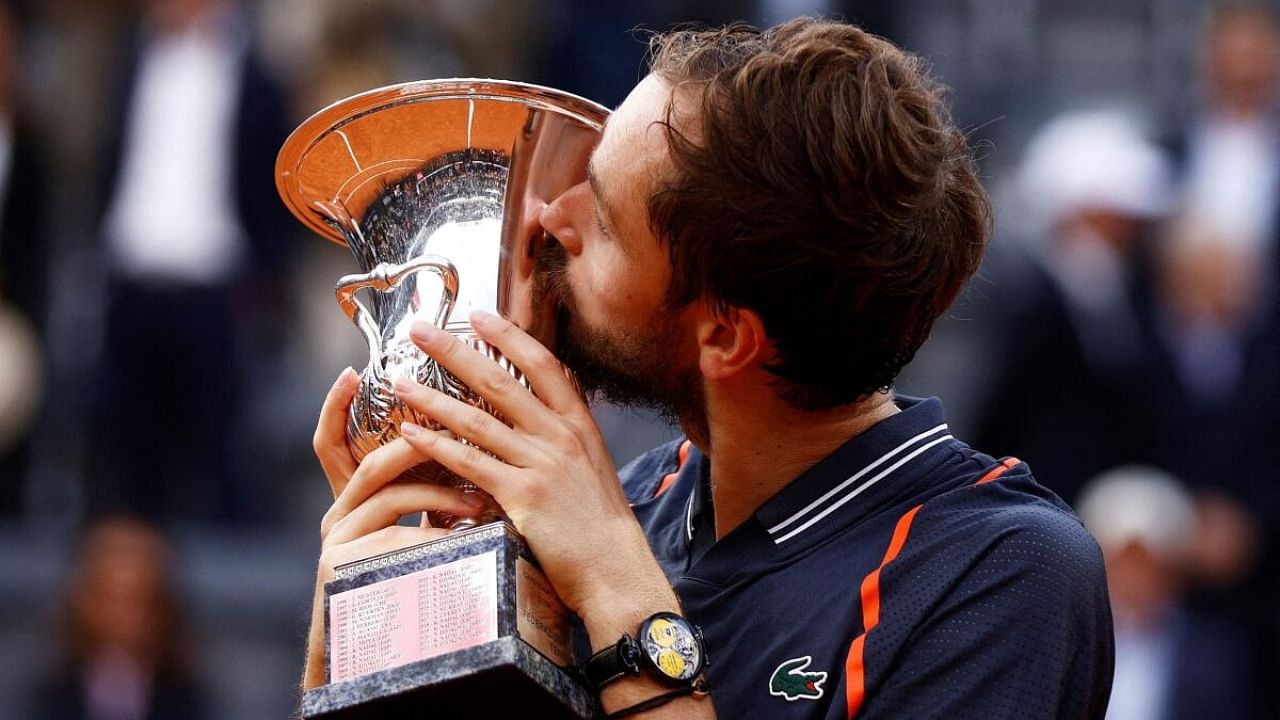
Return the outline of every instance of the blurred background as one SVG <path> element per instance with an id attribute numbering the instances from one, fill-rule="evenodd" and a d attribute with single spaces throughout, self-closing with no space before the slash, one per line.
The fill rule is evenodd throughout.
<path id="1" fill-rule="evenodd" d="M 321 398 L 341 368 L 362 362 L 361 338 L 332 301 L 333 281 L 356 267 L 342 249 L 307 233 L 284 210 L 274 190 L 274 154 L 295 124 L 330 102 L 379 84 L 443 76 L 490 76 L 549 84 L 616 106 L 642 74 L 644 32 L 682 21 L 774 23 L 802 14 L 841 15 L 923 56 L 953 92 L 953 113 L 975 143 L 997 213 L 996 235 L 982 269 L 900 381 L 899 393 L 942 396 L 954 431 L 984 451 L 1027 459 L 1040 479 L 1074 505 L 1104 546 L 1117 621 L 1117 675 L 1111 719 L 1280 718 L 1280 293 L 1280 105 L 1280 28 L 1272 4 L 1151 0 L 261 0 L 4 0 L 0 16 L 0 718 L 281 719 L 293 712 L 322 515 L 331 498 L 309 446 Z M 674 433 L 646 415 L 601 406 L 597 412 L 619 464 Z"/>

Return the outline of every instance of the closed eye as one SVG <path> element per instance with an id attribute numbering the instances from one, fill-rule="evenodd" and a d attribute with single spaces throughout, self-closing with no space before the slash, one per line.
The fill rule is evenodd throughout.
<path id="1" fill-rule="evenodd" d="M 598 206 L 593 206 L 593 215 L 595 224 L 600 233 L 607 238 L 611 235 L 610 234 L 604 222 Z"/>

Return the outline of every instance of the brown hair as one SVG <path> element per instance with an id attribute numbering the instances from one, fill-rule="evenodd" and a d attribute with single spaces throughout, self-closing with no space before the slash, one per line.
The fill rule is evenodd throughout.
<path id="1" fill-rule="evenodd" d="M 694 110 L 689 134 L 676 129 L 671 106 L 664 123 L 676 172 L 655 191 L 648 208 L 650 224 L 667 245 L 674 271 L 668 299 L 674 307 L 702 298 L 719 308 L 742 307 L 759 313 L 779 352 L 766 366 L 779 379 L 783 397 L 800 408 L 818 409 L 855 402 L 889 386 L 978 265 L 990 231 L 990 210 L 963 133 L 951 124 L 940 87 L 929 78 L 919 59 L 849 24 L 803 18 L 763 32 L 740 23 L 716 30 L 680 30 L 653 37 L 651 71 L 672 85 Z"/>

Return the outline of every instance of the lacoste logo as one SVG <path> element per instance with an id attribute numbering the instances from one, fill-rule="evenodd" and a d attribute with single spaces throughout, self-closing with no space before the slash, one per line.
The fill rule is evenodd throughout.
<path id="1" fill-rule="evenodd" d="M 789 703 L 800 699 L 817 700 L 823 696 L 823 685 L 827 679 L 827 673 L 819 671 L 815 672 L 804 671 L 812 662 L 812 656 L 805 656 L 784 661 L 776 668 L 769 681 L 769 691 L 771 695 L 784 697 Z"/>

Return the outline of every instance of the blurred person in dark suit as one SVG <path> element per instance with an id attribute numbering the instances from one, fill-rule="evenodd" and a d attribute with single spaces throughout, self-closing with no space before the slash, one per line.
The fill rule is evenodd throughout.
<path id="1" fill-rule="evenodd" d="M 1277 238 L 1280 216 L 1280 107 L 1276 106 L 1280 79 L 1280 20 L 1271 8 L 1261 3 L 1232 2 L 1221 5 L 1208 18 L 1203 41 L 1200 97 L 1194 112 L 1170 136 L 1168 143 L 1181 187 L 1182 210 L 1188 220 L 1245 260 L 1235 274 L 1248 289 L 1242 325 L 1221 328 L 1223 337 L 1215 342 L 1243 346 L 1252 330 L 1266 323 L 1273 312 Z M 1193 391 L 1211 400 L 1229 391 L 1236 377 L 1221 369 L 1202 376 L 1193 368 L 1183 368 L 1184 378 Z"/>
<path id="2" fill-rule="evenodd" d="M 1280 618 L 1274 613 L 1280 590 L 1280 427 L 1280 291 L 1280 106 L 1276 89 L 1280 79 L 1280 22 L 1273 8 L 1260 4 L 1229 3 L 1212 13 L 1205 28 L 1200 103 L 1172 136 L 1169 146 L 1179 172 L 1181 197 L 1178 220 L 1154 263 L 1154 357 L 1146 406 L 1160 442 L 1158 461 L 1195 489 L 1201 504 L 1202 539 L 1195 560 L 1197 605 L 1230 614 L 1272 644 L 1280 640 Z M 1258 658 L 1270 685 L 1280 682 L 1280 654 L 1270 650 Z"/>
<path id="3" fill-rule="evenodd" d="M 242 519 L 268 504 L 254 498 L 263 483 L 249 483 L 232 454 L 243 403 L 239 369 L 269 341 L 279 342 L 289 226 L 273 187 L 273 160 L 288 130 L 287 102 L 253 48 L 245 12 L 236 0 L 148 0 L 123 78 L 118 113 L 108 135 L 101 230 L 110 277 L 102 393 L 94 427 L 96 472 L 89 488 L 90 508 L 122 508 L 152 516 L 193 515 L 219 519 Z"/>
<path id="4" fill-rule="evenodd" d="M 1160 350 L 1166 405 L 1159 414 L 1168 419 L 1170 434 L 1165 461 L 1194 486 L 1213 484 L 1230 468 L 1243 475 L 1228 490 L 1249 503 L 1260 503 L 1280 511 L 1280 494 L 1271 490 L 1278 455 L 1268 452 L 1257 436 L 1280 408 L 1280 386 L 1272 379 L 1280 369 L 1280 315 L 1277 311 L 1276 283 L 1280 270 L 1277 236 L 1280 232 L 1280 107 L 1276 106 L 1280 70 L 1280 21 L 1273 10 L 1263 4 L 1234 2 L 1219 7 L 1208 19 L 1204 36 L 1201 99 L 1193 115 L 1171 134 L 1168 144 L 1180 185 L 1179 220 L 1156 265 L 1156 345 Z M 1236 466 L 1241 460 L 1251 463 L 1247 469 Z"/>
<path id="5" fill-rule="evenodd" d="M 20 508 L 22 485 L 30 454 L 31 430 L 41 402 L 44 367 L 43 339 L 50 255 L 47 228 L 44 215 L 48 187 L 44 160 L 36 133 L 20 108 L 18 86 L 21 29 L 12 2 L 0 2 L 0 375 L 6 380 L 0 388 L 0 514 L 14 513 Z"/>
<path id="6" fill-rule="evenodd" d="M 1280 640 L 1280 619 L 1273 611 L 1280 595 L 1277 523 L 1280 519 L 1280 434 L 1275 419 L 1280 412 L 1280 345 L 1274 326 L 1248 328 L 1256 319 L 1254 261 L 1237 245 L 1221 241 L 1212 231 L 1184 216 L 1175 224 L 1154 258 L 1153 354 L 1142 395 L 1156 461 L 1185 480 L 1197 495 L 1200 528 L 1190 567 L 1194 582 L 1192 600 L 1196 605 L 1234 618 L 1260 637 Z M 1274 683 L 1280 676 L 1280 653 L 1268 651 L 1259 655 L 1260 671 Z"/>
<path id="7" fill-rule="evenodd" d="M 166 540 L 154 526 L 136 519 L 120 516 L 103 518 L 90 525 L 81 540 L 65 600 L 62 659 L 33 695 L 29 717 L 33 720 L 199 720 L 207 715 L 201 692 L 193 678 L 185 650 L 180 609 L 170 567 L 170 552 Z"/>
<path id="8" fill-rule="evenodd" d="M 1049 123 L 1030 143 L 1017 178 L 1026 206 L 1034 217 L 1028 277 L 1019 284 L 994 285 L 995 306 L 1002 313 L 999 343 L 988 352 L 997 366 L 978 417 L 979 445 L 1015 454 L 1033 463 L 1042 482 L 1071 503 L 1084 480 L 1111 466 L 1146 459 L 1149 431 L 1131 400 L 1147 367 L 1146 306 L 1141 257 L 1152 225 L 1165 213 L 1169 197 L 1169 169 L 1157 146 L 1145 139 L 1134 121 L 1121 113 L 1100 111 L 1065 115 Z"/>
<path id="9" fill-rule="evenodd" d="M 1200 720 L 1213 717 L 1247 720 L 1263 717 L 1257 709 L 1257 677 L 1249 646 L 1239 628 L 1221 619 L 1189 608 L 1187 602 L 1188 565 L 1195 548 L 1199 523 L 1194 499 L 1176 478 L 1152 466 L 1125 466 L 1104 473 L 1084 486 L 1078 507 L 1081 518 L 1102 546 L 1116 630 L 1116 673 L 1106 720 Z"/>

